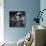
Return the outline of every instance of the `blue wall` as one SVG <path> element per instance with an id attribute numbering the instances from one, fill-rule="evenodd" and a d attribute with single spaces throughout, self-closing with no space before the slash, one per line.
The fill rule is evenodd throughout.
<path id="1" fill-rule="evenodd" d="M 33 22 L 34 17 L 36 17 L 35 11 L 36 13 L 38 9 L 39 12 L 40 6 L 40 0 L 4 0 L 4 34 L 5 38 L 4 36 L 5 40 L 12 41 L 18 41 L 19 39 L 23 37 L 31 30 Z M 9 11 L 13 11 L 11 10 L 16 11 L 25 11 L 26 13 L 26 26 L 22 28 L 23 27 L 19 28 L 15 27 L 14 28 L 10 28 L 9 25 Z"/>

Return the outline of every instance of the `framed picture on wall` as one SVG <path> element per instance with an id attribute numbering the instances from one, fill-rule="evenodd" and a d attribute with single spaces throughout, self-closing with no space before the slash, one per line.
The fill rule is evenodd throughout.
<path id="1" fill-rule="evenodd" d="M 12 27 L 25 27 L 26 19 L 25 15 L 25 11 L 10 11 L 9 14 L 9 26 Z"/>

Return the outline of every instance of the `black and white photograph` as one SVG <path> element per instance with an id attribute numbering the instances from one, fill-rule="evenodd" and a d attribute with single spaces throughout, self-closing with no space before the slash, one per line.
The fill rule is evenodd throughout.
<path id="1" fill-rule="evenodd" d="M 25 18 L 26 20 L 25 16 L 25 12 L 23 11 L 10 11 L 9 14 L 9 26 L 12 27 L 25 27 L 25 23 L 26 21 Z"/>

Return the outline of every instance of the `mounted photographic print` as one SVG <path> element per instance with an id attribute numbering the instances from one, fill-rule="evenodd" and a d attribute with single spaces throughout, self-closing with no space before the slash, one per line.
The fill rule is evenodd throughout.
<path id="1" fill-rule="evenodd" d="M 24 19 L 26 19 L 25 14 L 25 12 L 23 11 L 10 11 L 9 14 L 9 26 L 12 27 L 25 27 L 26 20 Z"/>

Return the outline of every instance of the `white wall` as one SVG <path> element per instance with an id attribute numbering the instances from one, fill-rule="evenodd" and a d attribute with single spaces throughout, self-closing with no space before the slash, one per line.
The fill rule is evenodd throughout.
<path id="1" fill-rule="evenodd" d="M 41 11 L 44 9 L 46 9 L 46 0 L 40 0 L 40 7 Z M 46 11 L 43 12 L 43 16 L 42 16 L 44 21 L 42 22 L 41 20 L 40 23 L 41 25 L 46 26 Z"/>
<path id="2" fill-rule="evenodd" d="M 0 42 L 4 41 L 4 10 L 3 6 L 4 6 L 3 0 L 0 0 Z"/>

